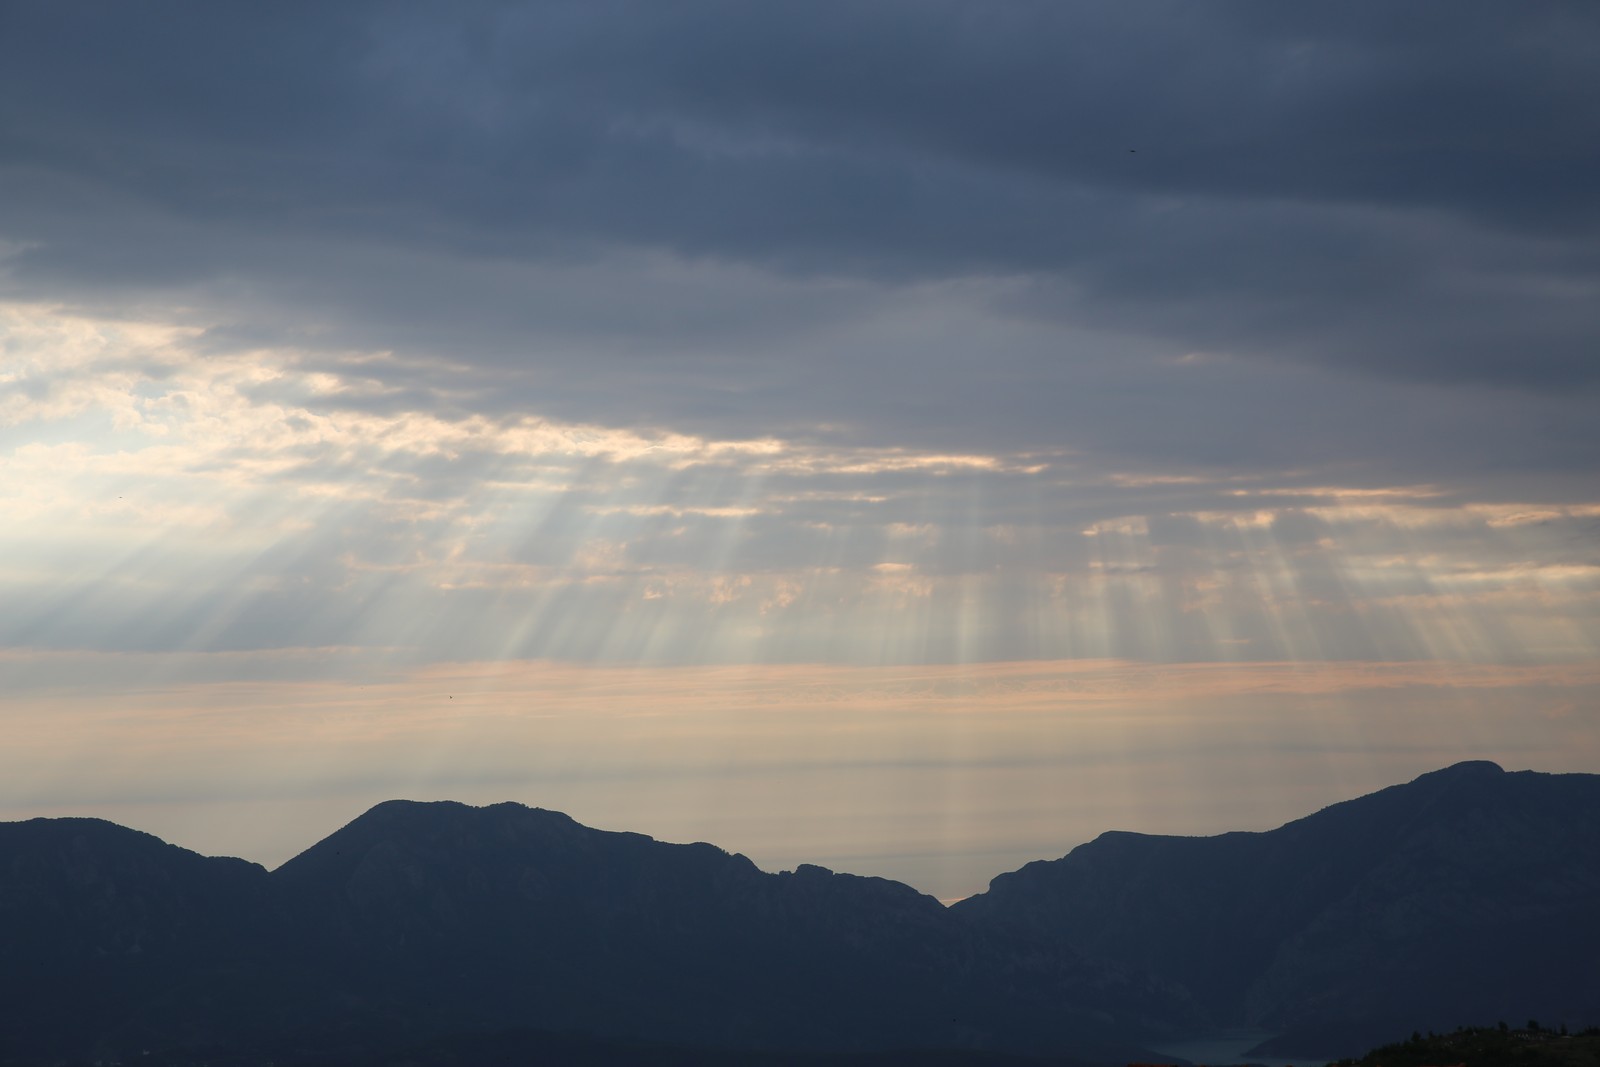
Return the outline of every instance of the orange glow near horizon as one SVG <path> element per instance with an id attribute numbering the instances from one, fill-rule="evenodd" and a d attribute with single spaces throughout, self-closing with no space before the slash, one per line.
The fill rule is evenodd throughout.
<path id="1" fill-rule="evenodd" d="M 1587 770 L 1597 741 L 1600 664 L 1516 666 L 1386 663 L 1150 664 L 1077 661 L 886 667 L 827 666 L 601 667 L 542 662 L 448 663 L 367 680 L 153 681 L 107 693 L 102 684 L 52 684 L 6 699 L 9 742 L 0 771 L 0 818 L 89 813 L 159 832 L 189 847 L 278 863 L 372 804 L 398 796 L 486 803 L 509 799 L 565 811 L 590 825 L 719 843 L 771 867 L 810 862 L 899 877 L 945 898 L 979 890 L 987 877 L 1032 858 L 1051 857 L 1108 828 L 1187 833 L 1267 828 L 1322 806 L 1466 758 L 1496 759 L 1511 769 Z"/>

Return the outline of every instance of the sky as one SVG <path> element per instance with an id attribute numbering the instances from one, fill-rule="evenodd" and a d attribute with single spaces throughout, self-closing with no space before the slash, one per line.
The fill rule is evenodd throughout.
<path id="1" fill-rule="evenodd" d="M 1558 772 L 1600 772 L 1600 7 L 1583 2 L 951 2 L 121 3 L 0 2 L 0 776 L 0 819 L 92 814 L 204 851 L 277 864 L 385 798 L 512 800 L 671 840 L 709 840 L 778 870 L 803 862 L 900 879 L 948 900 L 1110 829 L 1189 834 L 1264 828 L 1465 758 Z"/>

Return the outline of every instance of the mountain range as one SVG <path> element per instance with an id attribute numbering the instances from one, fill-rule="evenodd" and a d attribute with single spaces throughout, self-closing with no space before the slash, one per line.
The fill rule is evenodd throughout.
<path id="1" fill-rule="evenodd" d="M 449 802 L 381 804 L 272 872 L 239 859 L 203 857 L 137 831 L 89 818 L 0 823 L 0 1064 L 117 1061 L 244 1063 L 488 1062 L 450 1048 L 569 1048 L 568 1055 L 508 1054 L 507 1063 L 570 1060 L 577 1040 L 591 1063 L 694 1062 L 747 1050 L 763 1062 L 917 1062 L 941 1048 L 952 1065 L 1046 1056 L 1092 1064 L 1156 1058 L 1146 1047 L 1222 1027 L 1275 1031 L 1279 1050 L 1340 1055 L 1423 1028 L 1534 1017 L 1581 1026 L 1600 1021 L 1600 776 L 1508 773 L 1492 764 L 1467 762 L 1263 832 L 1188 839 L 1110 832 L 1056 860 L 1033 862 L 949 908 L 903 884 L 809 867 L 772 874 L 709 844 L 674 844 L 586 827 L 559 813 L 508 803 L 479 808 Z"/>

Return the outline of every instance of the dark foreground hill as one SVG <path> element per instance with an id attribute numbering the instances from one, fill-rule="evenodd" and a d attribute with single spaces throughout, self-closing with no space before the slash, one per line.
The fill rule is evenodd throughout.
<path id="1" fill-rule="evenodd" d="M 1530 1020 L 1527 1027 L 1512 1027 L 1503 1021 L 1494 1027 L 1463 1027 L 1446 1034 L 1414 1032 L 1410 1039 L 1374 1049 L 1358 1059 L 1343 1060 L 1336 1067 L 1426 1067 L 1439 1064 L 1466 1064 L 1472 1067 L 1597 1067 L 1600 1063 L 1600 1028 L 1571 1033 L 1567 1028 L 1552 1029 L 1540 1026 L 1537 1020 Z"/>
<path id="2" fill-rule="evenodd" d="M 953 910 L 983 929 L 1007 932 L 1157 976 L 1188 991 L 1216 1024 L 1289 1031 L 1274 1044 L 1285 1055 L 1353 1051 L 1412 1031 L 1530 1017 L 1587 1024 L 1600 1017 L 1600 776 L 1506 773 L 1492 763 L 1464 763 L 1323 811 L 1269 832 L 1186 839 L 1111 832 L 1057 860 L 1036 862 L 994 879 L 988 892 L 959 903 Z"/>
<path id="3" fill-rule="evenodd" d="M 1281 1026 L 1334 1052 L 1432 1027 L 1524 1017 L 1587 1026 L 1599 1012 L 1600 776 L 1513 774 L 1480 763 L 1446 770 L 1265 833 L 1186 840 L 1111 833 L 1069 855 L 997 878 L 988 893 L 950 909 L 902 884 L 808 867 L 773 875 L 708 844 L 678 845 L 587 828 L 560 814 L 514 804 L 384 803 L 272 873 L 241 860 L 205 858 L 113 824 L 79 818 L 0 824 L 0 1065 L 144 1059 L 153 1064 L 327 1064 L 531 1062 L 664 1063 L 688 1060 L 811 1063 L 987 1062 L 1006 1055 L 1050 1055 L 1103 1063 L 1153 1058 L 1134 1046 L 1219 1025 Z"/>

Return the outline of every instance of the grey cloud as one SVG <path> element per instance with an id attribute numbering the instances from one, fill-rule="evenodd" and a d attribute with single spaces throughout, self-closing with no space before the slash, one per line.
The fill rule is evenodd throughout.
<path id="1" fill-rule="evenodd" d="M 284 324 L 279 343 L 308 345 L 295 366 L 335 373 L 352 385 L 344 392 L 306 398 L 291 380 L 257 388 L 321 411 L 432 411 L 450 419 L 477 412 L 504 419 L 536 414 L 573 421 L 685 430 L 713 437 L 764 437 L 989 452 L 1074 450 L 1097 464 L 1127 471 L 1232 467 L 1243 474 L 1318 469 L 1311 485 L 1337 477 L 1357 486 L 1441 481 L 1497 494 L 1496 484 L 1580 497 L 1591 492 L 1600 449 L 1584 391 L 1543 392 L 1405 382 L 1377 388 L 1359 376 L 1205 350 L 1189 353 L 1153 338 L 1062 326 L 1055 305 L 1060 289 L 1041 284 L 974 281 L 904 288 L 863 281 L 782 282 L 743 270 L 637 262 L 573 271 L 463 269 L 415 258 L 408 267 L 359 281 L 362 303 L 338 308 L 308 283 L 289 291 L 258 288 L 245 297 L 214 286 L 216 306 L 234 319 Z M 1225 302 L 1194 300 L 1181 311 L 1192 341 L 1218 340 L 1231 310 Z M 1362 341 L 1350 361 L 1379 362 L 1394 348 L 1381 323 L 1354 319 L 1342 327 Z M 373 256 L 328 254 L 336 273 L 356 275 L 377 263 Z M 395 350 L 392 361 L 349 360 L 347 351 Z M 1332 309 L 1310 308 L 1307 323 L 1337 329 Z M 1476 319 L 1440 327 L 1491 337 Z M 426 281 L 426 297 L 408 300 L 407 275 Z M 1093 302 L 1069 290 L 1058 301 L 1089 307 Z M 226 344 L 214 334 L 200 340 L 201 353 Z M 1510 348 L 1506 367 L 1521 366 L 1522 350 Z"/>
<path id="2" fill-rule="evenodd" d="M 11 5 L 11 79 L 29 90 L 8 113 L 39 155 L 90 153 L 76 129 L 111 135 L 97 153 L 110 162 L 126 151 L 150 167 L 187 145 L 258 154 L 264 186 L 337 188 L 342 172 L 305 166 L 385 157 L 404 166 L 368 193 L 417 196 L 457 213 L 484 186 L 527 191 L 532 179 L 628 161 L 628 145 L 694 160 L 763 155 L 762 146 L 838 146 L 860 156 L 874 146 L 909 145 L 916 157 L 968 159 L 984 171 L 1011 164 L 1070 184 L 1319 199 L 1461 202 L 1489 217 L 1548 211 L 1570 226 L 1572 209 L 1594 210 L 1593 192 L 1574 163 L 1591 162 L 1593 10 L 1584 4 L 1475 5 L 1354 3 L 1331 12 L 1274 10 L 1268 3 L 1224 3 L 1201 8 L 1161 1 L 1109 9 L 952 3 L 570 4 L 277 6 L 271 12 L 193 3 L 141 7 Z M 178 156 L 167 176 L 222 203 L 247 201 L 248 188 L 210 186 Z M 479 186 L 429 188 L 434 175 L 478 174 Z M 1157 157 L 1141 179 L 1122 157 L 1130 146 Z M 658 164 L 640 178 L 675 177 Z"/>
<path id="3" fill-rule="evenodd" d="M 1309 359 L 1385 376 L 1558 388 L 1594 381 L 1597 185 L 1595 74 L 1600 24 L 1589 5 L 1345 4 L 1334 13 L 1243 3 L 1195 6 L 1153 2 L 1102 9 L 1048 4 L 575 4 L 240 8 L 224 5 L 9 6 L 0 111 L 10 210 L 0 209 L 0 231 L 30 245 L 11 267 L 19 290 L 94 282 L 179 287 L 222 278 L 381 327 L 385 304 L 409 306 L 413 346 L 560 367 L 560 357 L 511 352 L 494 336 L 517 318 L 517 278 L 435 294 L 435 275 L 461 270 L 483 277 L 515 264 L 602 265 L 618 246 L 727 261 L 791 276 L 870 279 L 891 287 L 915 279 L 1030 274 L 1072 287 L 1067 314 L 1109 330 L 1266 359 Z M 791 311 L 688 293 L 641 317 L 593 277 L 589 334 L 673 351 L 733 317 L 782 330 Z M 330 243 L 372 249 L 365 272 L 317 262 Z"/>

